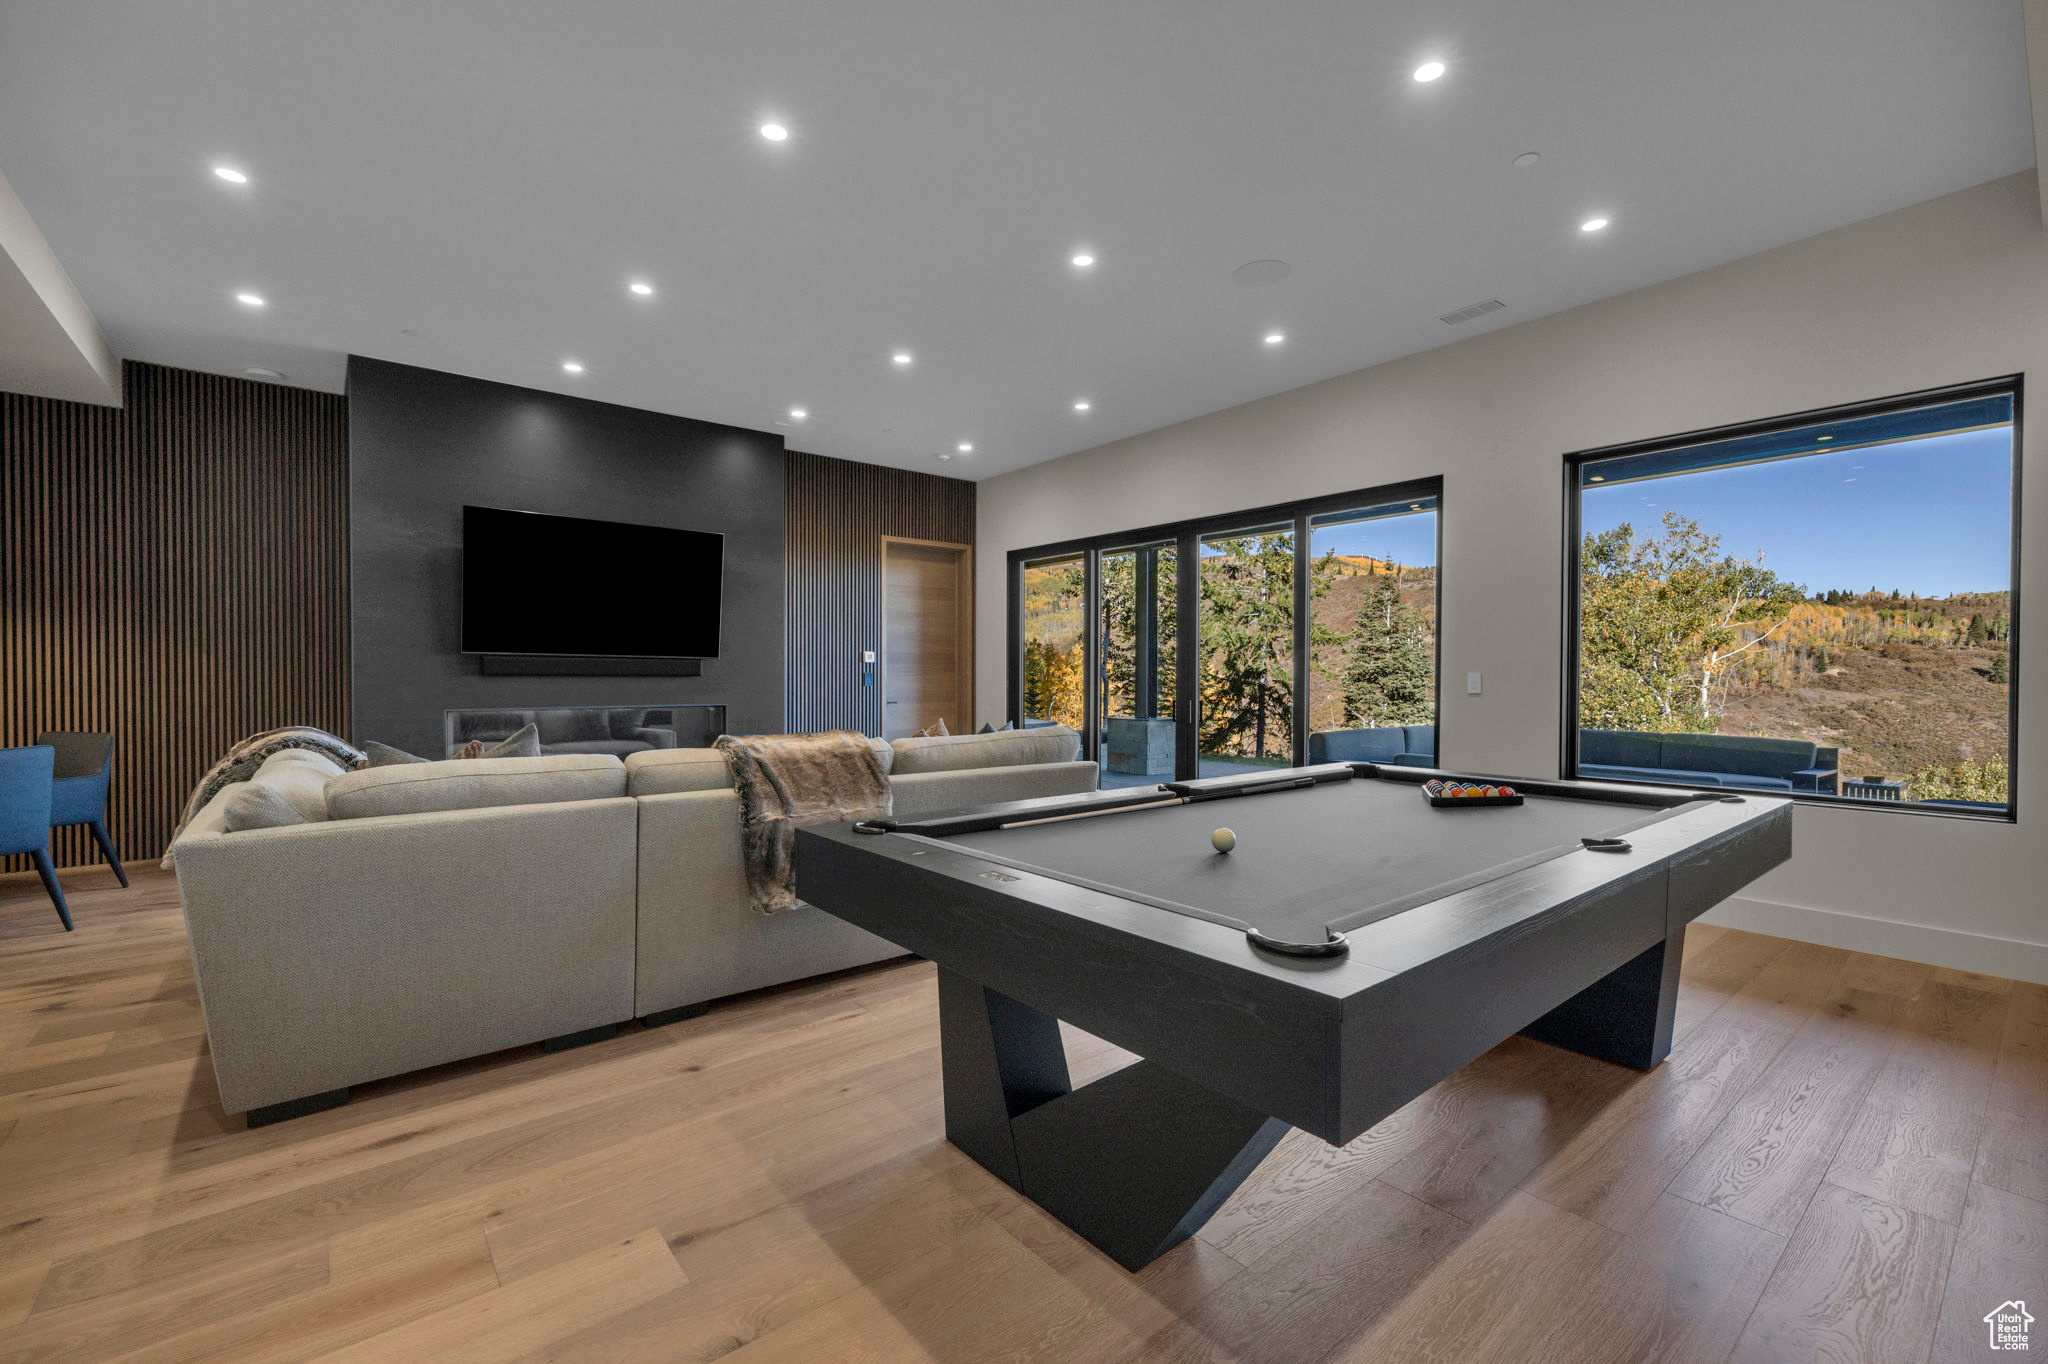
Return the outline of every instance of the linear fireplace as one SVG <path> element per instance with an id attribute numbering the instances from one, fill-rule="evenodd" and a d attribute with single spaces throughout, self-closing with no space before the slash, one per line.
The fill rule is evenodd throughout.
<path id="1" fill-rule="evenodd" d="M 444 711 L 444 749 L 449 756 L 474 739 L 490 746 L 529 724 L 537 725 L 543 754 L 606 753 L 620 756 L 651 749 L 708 747 L 726 728 L 726 707 L 720 703 L 683 705 L 472 709 Z"/>

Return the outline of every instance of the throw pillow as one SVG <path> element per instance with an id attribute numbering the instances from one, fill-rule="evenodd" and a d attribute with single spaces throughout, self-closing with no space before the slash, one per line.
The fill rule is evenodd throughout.
<path id="1" fill-rule="evenodd" d="M 537 757 L 543 756 L 536 723 L 529 723 L 496 745 L 482 752 L 479 756 L 486 758 Z"/>
<path id="2" fill-rule="evenodd" d="M 537 724 L 530 723 L 487 750 L 481 740 L 472 740 L 449 755 L 450 760 L 461 759 L 533 757 L 543 756 L 538 737 Z M 434 761 L 370 739 L 364 743 L 364 750 L 368 755 L 367 767 L 377 767 Z"/>
<path id="3" fill-rule="evenodd" d="M 944 737 L 949 736 L 949 731 L 944 720 L 940 718 L 931 725 L 917 732 L 916 737 Z"/>
<path id="4" fill-rule="evenodd" d="M 290 826 L 306 822 L 305 818 L 285 795 L 270 786 L 246 782 L 238 787 L 222 804 L 224 827 L 229 832 Z"/>
<path id="5" fill-rule="evenodd" d="M 1005 720 L 999 727 L 993 722 L 985 722 L 976 733 L 985 734 L 1007 732 L 1014 728 L 1014 722 Z"/>

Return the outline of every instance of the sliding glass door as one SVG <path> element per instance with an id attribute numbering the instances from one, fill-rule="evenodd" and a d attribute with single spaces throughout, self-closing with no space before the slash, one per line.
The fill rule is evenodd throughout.
<path id="1" fill-rule="evenodd" d="M 1022 611 L 1021 618 L 1023 665 L 1021 712 L 1017 717 L 1024 727 L 1055 724 L 1085 730 L 1086 609 L 1086 555 L 1072 554 L 1025 564 L 1022 569 Z"/>
<path id="2" fill-rule="evenodd" d="M 1297 536 L 1293 520 L 1202 536 L 1199 545 L 1199 775 L 1206 777 L 1296 765 L 1293 740 L 1297 674 L 1295 668 Z"/>
<path id="3" fill-rule="evenodd" d="M 1107 787 L 1150 785 L 1175 779 L 1177 760 L 1177 577 L 1179 558 L 1177 543 L 1168 541 L 1103 551 L 1099 559 L 1098 633 L 1101 785 Z"/>
<path id="4" fill-rule="evenodd" d="M 1325 755 L 1434 765 L 1437 700 L 1437 512 L 1432 499 L 1321 514 L 1311 520 L 1309 551 L 1312 623 L 1308 729 L 1314 734 L 1350 736 L 1318 745 Z"/>
<path id="5" fill-rule="evenodd" d="M 1433 480 L 1012 553 L 1012 719 L 1025 726 L 1068 725 L 1081 735 L 1084 756 L 1097 761 L 1104 787 L 1131 787 L 1350 759 L 1428 764 L 1435 754 L 1438 485 Z"/>

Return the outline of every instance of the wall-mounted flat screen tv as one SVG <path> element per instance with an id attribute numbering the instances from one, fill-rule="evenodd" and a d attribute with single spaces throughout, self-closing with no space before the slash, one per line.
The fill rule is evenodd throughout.
<path id="1" fill-rule="evenodd" d="M 723 536 L 716 533 L 466 505 L 463 510 L 462 591 L 462 649 L 463 653 L 599 657 L 712 658 L 720 651 Z"/>

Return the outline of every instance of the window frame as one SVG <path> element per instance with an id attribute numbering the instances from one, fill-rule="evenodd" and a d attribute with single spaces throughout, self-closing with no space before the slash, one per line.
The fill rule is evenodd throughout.
<path id="1" fill-rule="evenodd" d="M 1309 663 L 1308 634 L 1301 626 L 1309 610 L 1309 576 L 1304 570 L 1317 517 L 1395 503 L 1428 500 L 1434 503 L 1437 617 L 1432 639 L 1432 666 L 1437 684 L 1431 724 L 1436 736 L 1438 762 L 1442 764 L 1442 613 L 1444 561 L 1443 478 L 1434 476 L 1244 509 L 1229 510 L 1010 550 L 1006 560 L 1006 717 L 1021 728 L 1023 685 L 1023 571 L 1027 564 L 1079 555 L 1084 559 L 1084 718 L 1081 759 L 1100 762 L 1100 652 L 1098 638 L 1101 558 L 1106 553 L 1170 541 L 1177 549 L 1175 590 L 1177 606 L 1175 725 L 1176 780 L 1193 780 L 1198 770 L 1200 631 L 1199 545 L 1203 537 L 1246 527 L 1291 522 L 1295 534 L 1294 655 L 1296 682 L 1306 688 Z M 1297 762 L 1306 762 L 1309 707 L 1305 690 L 1295 709 L 1290 744 Z"/>
<path id="2" fill-rule="evenodd" d="M 2024 449 L 2024 375 L 2016 373 L 1967 383 L 1908 392 L 1872 400 L 1814 409 L 1657 438 L 1569 452 L 1563 457 L 1563 599 L 1561 680 L 1560 771 L 1565 779 L 1605 784 L 1685 787 L 1683 783 L 1635 783 L 1579 775 L 1581 556 L 1584 549 L 1579 474 L 1584 464 L 1626 456 L 1654 454 L 1712 441 L 1755 436 L 1973 398 L 2009 396 L 2012 403 L 2011 433 L 2009 602 L 2011 622 L 2008 644 L 2008 796 L 2003 812 L 1965 810 L 1916 802 L 1892 802 L 1818 793 L 1764 791 L 1738 787 L 1719 788 L 1731 792 L 1787 797 L 1801 804 L 1987 823 L 2018 823 L 2020 703 L 2022 473 Z"/>

